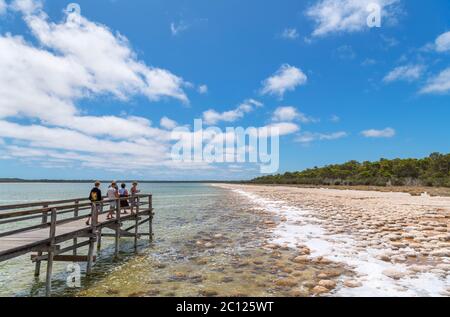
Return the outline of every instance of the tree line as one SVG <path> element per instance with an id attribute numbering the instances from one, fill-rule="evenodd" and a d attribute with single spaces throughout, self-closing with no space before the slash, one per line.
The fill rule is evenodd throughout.
<path id="1" fill-rule="evenodd" d="M 342 164 L 329 165 L 321 168 L 316 167 L 297 172 L 288 172 L 284 174 L 271 175 L 257 178 L 252 180 L 253 183 L 268 184 L 330 185 L 340 185 L 353 186 L 360 185 L 383 186 L 419 186 L 442 187 L 450 187 L 450 154 L 433 153 L 428 157 L 421 159 L 381 159 L 375 162 L 364 162 L 352 161 Z"/>

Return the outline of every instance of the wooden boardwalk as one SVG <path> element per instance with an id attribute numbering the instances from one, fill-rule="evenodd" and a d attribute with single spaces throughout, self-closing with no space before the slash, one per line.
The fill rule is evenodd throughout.
<path id="1" fill-rule="evenodd" d="M 153 214 L 152 201 L 152 195 L 138 195 L 128 198 L 122 198 L 110 201 L 106 200 L 93 206 L 87 199 L 79 199 L 0 206 L 0 229 L 8 230 L 0 233 L 0 262 L 4 261 L 33 252 L 31 259 L 35 264 L 35 275 L 40 276 L 41 261 L 47 261 L 46 290 L 46 295 L 50 297 L 51 291 L 52 268 L 54 261 L 81 262 L 87 262 L 86 273 L 90 274 L 96 258 L 95 253 L 95 247 L 97 243 L 97 249 L 101 249 L 101 237 L 115 237 L 115 256 L 118 257 L 121 237 L 134 237 L 134 248 L 137 249 L 138 239 L 142 236 L 148 236 L 151 241 L 153 236 L 152 229 Z M 121 200 L 127 200 L 131 206 L 127 210 L 127 215 L 120 206 Z M 88 255 L 78 255 L 78 248 L 88 247 Z M 148 229 L 145 233 L 139 232 L 139 227 L 148 222 Z M 114 219 L 107 219 L 107 213 L 112 209 L 114 215 Z M 86 220 L 92 216 L 91 224 L 87 225 Z M 110 229 L 113 233 L 104 233 L 105 229 Z M 125 223 L 129 223 L 129 227 L 124 227 Z"/>

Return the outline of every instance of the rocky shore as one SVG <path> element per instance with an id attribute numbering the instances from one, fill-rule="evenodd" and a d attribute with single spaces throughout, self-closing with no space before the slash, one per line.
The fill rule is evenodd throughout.
<path id="1" fill-rule="evenodd" d="M 450 197 L 413 196 L 405 193 L 393 193 L 328 189 L 311 189 L 305 188 L 243 185 L 222 185 L 216 185 L 227 189 L 252 201 L 260 210 L 273 215 L 273 220 L 266 220 L 265 225 L 272 234 L 263 247 L 274 250 L 282 249 L 291 250 L 291 265 L 285 266 L 287 271 L 299 264 L 305 265 L 330 264 L 336 268 L 316 273 L 316 283 L 306 286 L 311 294 L 330 296 L 450 296 Z M 295 278 L 287 277 L 274 282 L 281 286 L 296 286 Z"/>

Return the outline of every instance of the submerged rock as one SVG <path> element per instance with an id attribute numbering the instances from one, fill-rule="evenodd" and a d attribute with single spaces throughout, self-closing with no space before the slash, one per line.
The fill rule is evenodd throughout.
<path id="1" fill-rule="evenodd" d="M 295 257 L 292 261 L 295 263 L 305 263 L 309 262 L 309 258 L 306 256 L 299 256 Z"/>
<path id="2" fill-rule="evenodd" d="M 287 287 L 292 287 L 298 285 L 298 281 L 292 278 L 282 278 L 284 279 L 280 279 L 276 281 L 275 280 L 275 284 L 278 286 Z"/>
<path id="3" fill-rule="evenodd" d="M 218 294 L 218 292 L 214 290 L 210 289 L 205 289 L 203 290 L 202 290 L 198 293 L 202 296 L 209 297 L 217 296 Z"/>
<path id="4" fill-rule="evenodd" d="M 357 288 L 362 287 L 362 283 L 357 281 L 351 280 L 347 280 L 345 281 L 344 282 L 344 286 L 348 288 Z"/>
<path id="5" fill-rule="evenodd" d="M 384 270 L 383 273 L 384 275 L 393 279 L 398 280 L 404 277 L 405 273 L 400 272 L 393 269 L 386 269 L 388 270 Z"/>
<path id="6" fill-rule="evenodd" d="M 153 297 L 156 296 L 160 294 L 160 290 L 151 290 L 147 292 L 144 294 L 147 296 Z"/>
<path id="7" fill-rule="evenodd" d="M 336 288 L 337 283 L 333 281 L 329 280 L 321 280 L 318 284 L 318 285 L 326 288 L 330 290 L 334 289 L 335 288 Z"/>
<path id="8" fill-rule="evenodd" d="M 229 283 L 234 281 L 234 278 L 232 277 L 223 277 L 221 281 L 221 282 L 225 283 Z"/>
<path id="9" fill-rule="evenodd" d="M 329 293 L 329 289 L 326 288 L 321 286 L 315 286 L 312 290 L 313 294 L 317 295 L 326 294 L 324 293 Z"/>

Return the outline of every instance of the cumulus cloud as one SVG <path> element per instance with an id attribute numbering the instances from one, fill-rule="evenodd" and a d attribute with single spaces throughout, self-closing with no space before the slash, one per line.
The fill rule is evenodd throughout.
<path id="1" fill-rule="evenodd" d="M 42 1 L 38 0 L 14 0 L 11 5 L 11 9 L 17 11 L 22 12 L 22 13 L 27 15 L 32 14 L 38 12 L 42 9 L 43 5 L 42 6 Z"/>
<path id="2" fill-rule="evenodd" d="M 311 143 L 315 141 L 328 141 L 335 140 L 347 137 L 349 133 L 341 131 L 339 132 L 330 133 L 328 134 L 322 133 L 304 132 L 300 134 L 296 137 L 295 141 L 300 143 L 307 144 Z"/>
<path id="3" fill-rule="evenodd" d="M 304 114 L 299 111 L 294 107 L 289 106 L 287 107 L 278 107 L 274 112 L 272 117 L 272 121 L 279 122 L 283 122 L 281 121 L 287 122 L 298 121 L 302 123 L 307 123 L 316 122 L 317 120 Z"/>
<path id="4" fill-rule="evenodd" d="M 299 36 L 299 34 L 296 28 L 288 28 L 284 30 L 281 35 L 282 38 L 292 40 L 297 39 Z"/>
<path id="5" fill-rule="evenodd" d="M 176 121 L 172 120 L 167 117 L 163 117 L 160 122 L 160 126 L 165 129 L 170 130 L 171 130 L 177 127 L 178 125 Z"/>
<path id="6" fill-rule="evenodd" d="M 410 82 L 413 81 L 420 79 L 425 69 L 426 68 L 422 65 L 408 65 L 404 66 L 401 66 L 397 67 L 390 72 L 384 77 L 383 81 L 388 83 L 401 80 Z"/>
<path id="7" fill-rule="evenodd" d="M 441 52 L 446 52 L 450 51 L 450 31 L 440 35 L 435 41 L 435 45 L 436 51 Z"/>
<path id="8" fill-rule="evenodd" d="M 241 104 L 236 108 L 232 110 L 224 112 L 218 112 L 215 110 L 211 109 L 203 113 L 203 118 L 204 122 L 208 125 L 213 125 L 223 121 L 224 122 L 233 122 L 244 117 L 245 114 L 252 112 L 255 108 L 262 107 L 263 104 L 253 99 L 248 99 Z"/>
<path id="9" fill-rule="evenodd" d="M 368 28 L 367 23 L 367 19 L 369 15 L 368 6 L 372 4 L 377 4 L 382 10 L 382 20 L 393 21 L 399 13 L 398 6 L 400 0 L 321 0 L 307 9 L 306 14 L 309 17 L 315 22 L 315 28 L 312 35 L 316 37 L 324 36 L 335 33 L 350 32 L 354 32 L 361 31 Z"/>
<path id="10" fill-rule="evenodd" d="M 293 91 L 297 87 L 306 84 L 307 80 L 307 76 L 303 73 L 301 69 L 295 67 L 288 64 L 283 64 L 280 68 L 274 75 L 270 77 L 263 81 L 263 87 L 261 91 L 265 96 L 267 94 L 272 95 L 276 95 L 282 98 L 287 91 Z"/>
<path id="11" fill-rule="evenodd" d="M 201 94 L 207 94 L 208 92 L 208 86 L 206 85 L 200 85 L 198 88 L 198 92 Z"/>
<path id="12" fill-rule="evenodd" d="M 396 131 L 392 128 L 386 128 L 382 130 L 379 130 L 373 129 L 362 131 L 361 133 L 364 137 L 371 138 L 391 138 L 395 136 L 396 135 Z"/>
<path id="13" fill-rule="evenodd" d="M 420 93 L 425 94 L 430 94 L 434 93 L 438 94 L 442 94 L 450 92 L 450 68 L 447 68 L 437 75 L 429 79 L 426 84 L 420 91 Z"/>

